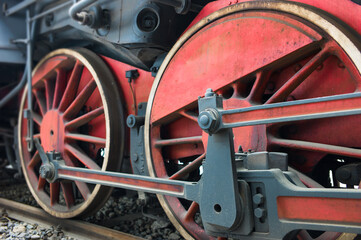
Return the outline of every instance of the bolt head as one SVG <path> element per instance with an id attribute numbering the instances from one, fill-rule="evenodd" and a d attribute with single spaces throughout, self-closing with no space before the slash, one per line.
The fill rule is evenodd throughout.
<path id="1" fill-rule="evenodd" d="M 210 109 L 208 109 L 204 111 L 200 113 L 200 114 L 198 117 L 198 123 L 201 128 L 205 131 L 211 133 L 215 130 L 217 129 L 219 123 L 217 119 L 217 113 Z"/>
<path id="2" fill-rule="evenodd" d="M 129 115 L 127 118 L 127 124 L 129 128 L 130 128 L 134 127 L 136 122 L 135 117 L 134 115 Z"/>
<path id="3" fill-rule="evenodd" d="M 266 214 L 266 210 L 262 208 L 256 208 L 254 211 L 254 213 L 255 217 L 260 218 L 264 217 Z"/>
<path id="4" fill-rule="evenodd" d="M 201 122 L 199 123 L 205 126 L 207 126 L 210 120 L 208 116 L 206 115 L 202 115 L 200 118 L 199 122 Z"/>
<path id="5" fill-rule="evenodd" d="M 48 179 L 46 178 L 51 178 L 53 175 L 53 170 L 51 166 L 47 164 L 43 165 L 42 165 L 39 170 L 40 176 L 43 178 Z"/>
<path id="6" fill-rule="evenodd" d="M 211 88 L 209 88 L 206 90 L 205 97 L 211 97 L 215 95 L 215 94 Z"/>
<path id="7" fill-rule="evenodd" d="M 254 204 L 260 205 L 261 204 L 264 202 L 264 196 L 262 194 L 258 193 L 257 195 L 256 193 L 253 197 L 253 200 Z"/>

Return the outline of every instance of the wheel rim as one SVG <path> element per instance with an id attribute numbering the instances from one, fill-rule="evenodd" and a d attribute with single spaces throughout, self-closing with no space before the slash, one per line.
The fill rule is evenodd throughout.
<path id="1" fill-rule="evenodd" d="M 196 120 L 197 115 L 196 106 L 197 97 L 203 95 L 206 88 L 211 87 L 223 95 L 225 109 L 283 101 L 286 97 L 287 101 L 353 92 L 358 90 L 360 82 L 360 52 L 352 39 L 353 37 L 332 20 L 318 12 L 297 4 L 274 1 L 270 2 L 253 2 L 243 3 L 220 10 L 201 21 L 184 34 L 169 53 L 159 71 L 149 98 L 145 126 L 145 143 L 149 172 L 153 176 L 176 179 L 189 180 L 184 178 L 187 174 L 197 172 L 204 156 L 204 147 L 206 143 L 206 135 L 198 128 Z M 292 164 L 304 172 L 311 172 L 327 151 L 320 148 L 310 154 L 304 143 L 307 141 L 347 147 L 355 147 L 353 137 L 344 138 L 338 141 L 327 141 L 327 135 L 317 134 L 318 138 L 309 139 L 310 131 L 303 134 L 292 133 L 292 125 L 269 125 L 234 130 L 235 140 L 235 147 L 243 146 L 244 150 L 251 149 L 256 151 L 265 150 L 281 150 L 289 153 L 296 150 L 298 154 L 302 153 L 307 161 L 298 161 L 294 156 Z M 193 238 L 203 239 L 208 238 L 201 226 L 193 218 L 197 215 L 198 207 L 196 203 L 185 203 L 176 198 L 157 196 L 169 218 L 186 239 Z M 322 72 L 322 67 L 326 69 L 335 64 L 338 68 L 347 70 L 335 72 L 345 77 L 341 87 L 335 90 L 324 87 L 310 93 L 306 87 L 302 90 L 297 89 L 305 79 L 294 77 L 295 73 L 289 71 L 297 67 L 297 72 L 305 75 L 312 74 L 307 79 L 311 87 L 320 76 L 315 75 L 316 71 Z M 251 54 L 253 44 L 231 34 L 234 29 L 238 30 L 239 35 L 256 37 L 264 33 L 276 37 L 273 43 L 277 46 L 285 46 L 289 44 L 288 40 L 298 40 L 292 42 L 296 47 L 283 49 L 283 53 L 277 56 L 277 48 L 262 48 L 262 52 Z M 249 59 L 250 64 L 230 54 L 224 54 L 226 50 L 242 53 L 246 52 L 246 56 L 262 56 L 265 63 L 261 64 L 255 60 Z M 260 24 L 260 18 L 266 26 L 273 19 L 272 25 L 259 32 L 251 30 Z M 317 120 L 315 125 L 308 124 L 313 132 L 326 122 Z M 327 233 L 319 236 L 318 239 L 328 239 L 335 238 L 339 235 Z M 326 132 L 340 120 L 334 120 L 319 132 Z M 237 61 L 243 63 L 243 72 L 231 66 Z M 332 77 L 325 75 L 326 86 L 332 83 Z M 288 80 L 293 77 L 293 84 L 285 84 L 284 79 Z M 178 143 L 176 151 L 169 142 Z M 357 117 L 345 118 L 350 122 L 354 122 Z M 222 61 L 204 60 L 220 58 L 222 53 Z M 270 78 L 274 80 L 274 86 L 269 86 Z M 234 42 L 240 45 L 244 44 L 247 48 L 238 47 Z M 219 74 L 215 73 L 214 68 L 220 68 Z M 206 67 L 213 75 L 207 75 Z M 283 26 L 282 22 L 287 24 L 291 29 Z M 304 239 L 308 238 L 308 234 L 303 234 Z M 273 31 L 279 29 L 278 36 Z M 183 73 L 193 73 L 191 77 Z M 302 124 L 295 125 L 304 129 Z M 288 34 L 282 35 L 283 30 Z M 181 73 L 186 80 L 182 80 Z M 281 132 L 285 136 L 278 136 Z M 166 145 L 164 139 L 169 140 Z M 255 19 L 252 23 L 249 19 Z M 294 142 L 286 141 L 290 139 Z"/>
<path id="2" fill-rule="evenodd" d="M 32 83 L 33 101 L 34 136 L 40 140 L 45 152 L 53 151 L 60 152 L 67 165 L 94 169 L 114 171 L 119 170 L 122 160 L 124 145 L 124 128 L 122 106 L 114 79 L 110 71 L 100 57 L 86 49 L 71 50 L 67 49 L 59 49 L 45 56 L 33 71 L 33 79 Z M 27 108 L 26 93 L 22 99 L 19 118 L 19 151 L 24 175 L 31 192 L 40 206 L 49 213 L 60 218 L 67 218 L 86 215 L 94 212 L 104 203 L 111 192 L 111 188 L 98 185 L 92 185 L 75 181 L 58 181 L 51 183 L 40 177 L 38 171 L 41 165 L 41 161 L 37 151 L 28 152 L 26 140 L 27 124 L 22 111 Z"/>

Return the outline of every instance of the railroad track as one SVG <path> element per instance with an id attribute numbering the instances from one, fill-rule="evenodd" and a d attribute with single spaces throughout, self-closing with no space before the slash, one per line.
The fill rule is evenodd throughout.
<path id="1" fill-rule="evenodd" d="M 140 240 L 144 238 L 142 238 L 118 231 L 93 224 L 82 221 L 77 220 L 61 219 L 53 217 L 45 212 L 41 209 L 30 206 L 2 198 L 0 198 L 0 208 L 5 210 L 9 217 L 16 220 L 23 221 L 33 224 L 35 223 L 47 227 L 60 225 L 65 233 L 67 235 L 76 239 L 97 239 L 108 240 L 112 239 L 133 240 Z"/>

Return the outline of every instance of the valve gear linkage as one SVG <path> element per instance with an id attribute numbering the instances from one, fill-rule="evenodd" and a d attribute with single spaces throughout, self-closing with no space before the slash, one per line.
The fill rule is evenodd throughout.
<path id="1" fill-rule="evenodd" d="M 94 184 L 99 184 L 133 190 L 166 195 L 194 201 L 199 203 L 202 222 L 208 234 L 215 236 L 220 236 L 247 239 L 255 238 L 260 239 L 281 239 L 290 232 L 302 229 L 325 231 L 361 233 L 361 216 L 358 212 L 361 208 L 361 191 L 353 189 L 340 189 L 306 188 L 295 173 L 288 171 L 287 154 L 283 153 L 262 152 L 248 153 L 235 153 L 232 129 L 234 127 L 258 124 L 266 122 L 290 121 L 305 115 L 308 119 L 355 114 L 361 113 L 357 106 L 352 109 L 342 109 L 338 111 L 327 109 L 321 114 L 306 113 L 288 118 L 287 110 L 282 111 L 282 107 L 289 108 L 302 104 L 312 104 L 312 102 L 292 103 L 280 105 L 274 104 L 270 107 L 259 109 L 253 106 L 248 109 L 223 110 L 222 98 L 218 96 L 209 89 L 203 98 L 198 98 L 199 110 L 200 114 L 198 120 L 200 126 L 209 133 L 206 156 L 203 165 L 203 173 L 199 182 L 190 182 L 151 177 L 147 176 L 81 168 L 67 166 L 59 153 L 53 152 L 45 152 L 36 138 L 35 143 L 43 164 L 40 169 L 40 176 L 52 182 L 62 179 L 66 179 Z M 226 124 L 222 122 L 222 114 L 241 114 L 248 111 L 266 111 L 276 107 L 282 116 L 273 118 L 269 120 L 248 120 Z M 316 99 L 312 101 L 336 101 L 347 98 L 340 96 Z M 361 95 L 351 96 L 347 100 L 358 99 Z"/>

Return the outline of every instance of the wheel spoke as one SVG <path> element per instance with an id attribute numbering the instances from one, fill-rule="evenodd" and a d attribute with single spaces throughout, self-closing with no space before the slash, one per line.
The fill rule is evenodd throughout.
<path id="1" fill-rule="evenodd" d="M 75 181 L 75 183 L 84 200 L 86 201 L 89 197 L 91 194 L 90 190 L 86 183 L 77 181 Z"/>
<path id="2" fill-rule="evenodd" d="M 100 170 L 100 167 L 90 158 L 81 150 L 76 147 L 73 146 L 69 144 L 66 144 L 65 147 L 65 149 L 69 152 L 75 157 L 88 168 L 91 169 Z"/>
<path id="3" fill-rule="evenodd" d="M 96 87 L 96 82 L 92 79 L 85 87 L 66 110 L 64 113 L 64 117 L 68 119 L 70 119 L 79 112 L 91 95 L 94 91 Z"/>
<path id="4" fill-rule="evenodd" d="M 155 141 L 155 147 L 161 148 L 160 147 L 175 145 L 186 144 L 193 144 L 202 143 L 202 136 L 196 136 L 192 137 L 176 138 L 171 139 L 161 140 L 159 140 Z"/>
<path id="5" fill-rule="evenodd" d="M 39 177 L 37 190 L 39 190 L 39 191 L 44 189 L 44 187 L 47 181 L 46 180 L 46 179 Z"/>
<path id="6" fill-rule="evenodd" d="M 183 116 L 193 121 L 198 122 L 198 116 L 194 113 L 189 111 L 183 110 L 181 111 L 178 112 L 178 113 Z"/>
<path id="7" fill-rule="evenodd" d="M 66 86 L 66 74 L 64 70 L 60 68 L 59 68 L 55 70 L 57 74 L 55 85 L 54 95 L 53 102 L 53 108 L 57 108 L 59 105 L 61 99 L 65 90 Z"/>
<path id="8" fill-rule="evenodd" d="M 184 217 L 184 221 L 185 221 L 189 222 L 194 221 L 195 214 L 199 211 L 199 207 L 198 203 L 194 202 L 192 202 L 192 203 L 187 211 L 185 216 Z"/>
<path id="9" fill-rule="evenodd" d="M 74 205 L 75 202 L 73 192 L 73 186 L 71 182 L 61 182 L 61 186 L 62 188 L 63 194 L 67 207 L 69 208 Z"/>
<path id="10" fill-rule="evenodd" d="M 68 57 L 64 56 L 57 56 L 56 59 L 54 57 L 52 60 L 45 63 L 44 62 L 42 69 L 38 68 L 32 78 L 33 83 L 35 83 L 35 86 L 41 82 L 43 80 L 41 79 L 50 78 L 54 75 L 54 69 L 60 68 L 65 66 L 69 65 L 70 60 Z"/>
<path id="11" fill-rule="evenodd" d="M 106 143 L 106 139 L 104 138 L 96 137 L 88 135 L 82 134 L 76 134 L 68 133 L 65 135 L 67 139 L 77 140 L 81 141 L 86 142 L 97 144 L 104 145 L 104 147 Z"/>
<path id="12" fill-rule="evenodd" d="M 81 194 L 84 200 L 87 200 L 91 193 L 89 188 L 87 184 L 83 182 L 75 181 L 74 181 L 76 186 Z M 65 153 L 64 156 L 63 156 L 66 163 L 66 165 L 70 166 L 71 167 L 77 167 L 73 162 L 71 159 L 71 155 L 70 157 L 68 153 Z"/>
<path id="13" fill-rule="evenodd" d="M 89 122 L 99 116 L 103 114 L 104 114 L 104 107 L 100 107 L 98 108 L 97 108 L 67 123 L 65 125 L 66 128 L 77 128 Z"/>
<path id="14" fill-rule="evenodd" d="M 360 158 L 361 160 L 361 150 L 352 148 L 326 144 L 312 142 L 306 141 L 294 140 L 275 138 L 273 137 L 269 139 L 272 145 L 276 145 L 282 147 L 294 149 L 310 151 L 327 153 L 332 154 L 356 158 Z"/>
<path id="15" fill-rule="evenodd" d="M 64 111 L 74 99 L 76 95 L 83 70 L 83 65 L 81 62 L 77 60 L 75 64 L 65 90 L 61 100 L 59 104 L 59 109 L 60 111 Z"/>
<path id="16" fill-rule="evenodd" d="M 40 139 L 40 133 L 36 134 L 34 134 L 33 137 L 34 139 L 38 138 L 36 139 Z"/>
<path id="17" fill-rule="evenodd" d="M 35 94 L 34 94 L 40 110 L 41 115 L 44 116 L 47 111 L 46 100 L 43 94 L 43 93 L 40 92 L 40 90 L 34 90 Z"/>
<path id="18" fill-rule="evenodd" d="M 262 97 L 263 95 L 269 80 L 271 73 L 272 72 L 268 71 L 263 70 L 265 71 L 260 71 L 256 76 L 256 80 L 248 96 L 248 99 L 251 101 L 261 102 L 262 101 Z"/>
<path id="19" fill-rule="evenodd" d="M 55 183 L 50 183 L 50 202 L 51 206 L 52 206 L 57 203 L 58 203 L 59 199 L 60 186 L 59 182 L 53 182 Z"/>
<path id="20" fill-rule="evenodd" d="M 53 106 L 54 90 L 55 89 L 54 82 L 50 80 L 46 79 L 44 80 L 45 84 L 45 91 L 46 97 L 47 111 L 49 111 Z"/>
<path id="21" fill-rule="evenodd" d="M 40 164 L 41 159 L 39 154 L 38 151 L 36 151 L 31 160 L 28 164 L 27 168 L 29 169 L 29 170 L 34 168 L 39 162 Z"/>
<path id="22" fill-rule="evenodd" d="M 43 117 L 40 115 L 34 112 L 33 111 L 32 116 L 34 121 L 37 125 L 41 126 Z"/>
<path id="23" fill-rule="evenodd" d="M 324 48 L 318 53 L 308 62 L 294 75 L 279 89 L 267 100 L 266 104 L 269 103 L 273 103 L 277 102 L 284 101 L 288 95 L 300 85 L 311 73 L 315 71 L 317 67 L 321 65 L 330 55 L 330 48 L 326 46 L 325 48 Z"/>
<path id="24" fill-rule="evenodd" d="M 186 175 L 197 169 L 202 165 L 203 159 L 204 159 L 206 154 L 204 152 L 202 155 L 197 158 L 189 164 L 183 168 L 179 171 L 173 174 L 169 179 L 175 180 L 180 179 Z"/>

